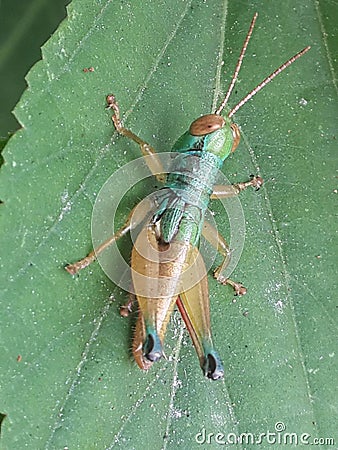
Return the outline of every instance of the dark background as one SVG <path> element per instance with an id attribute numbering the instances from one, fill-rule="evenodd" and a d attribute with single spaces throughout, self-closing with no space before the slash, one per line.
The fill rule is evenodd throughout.
<path id="1" fill-rule="evenodd" d="M 41 57 L 41 46 L 46 42 L 56 29 L 61 21 L 66 17 L 66 6 L 71 0 L 55 0 L 51 1 L 45 0 L 1 0 L 0 5 L 0 103 L 0 138 L 6 138 L 11 133 L 17 130 L 20 126 L 11 112 L 20 98 L 27 85 L 25 81 L 25 76 L 30 69 Z"/>

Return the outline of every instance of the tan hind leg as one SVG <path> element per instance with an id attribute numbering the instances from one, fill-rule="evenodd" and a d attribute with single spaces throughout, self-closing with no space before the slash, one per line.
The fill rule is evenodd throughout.
<path id="1" fill-rule="evenodd" d="M 96 260 L 98 255 L 111 245 L 138 225 L 144 220 L 147 215 L 149 210 L 153 207 L 153 202 L 150 200 L 148 200 L 149 207 L 137 208 L 138 204 L 134 207 L 128 216 L 126 221 L 122 227 L 115 233 L 98 247 L 92 251 L 84 258 L 72 264 L 68 264 L 65 268 L 71 275 L 75 275 L 77 272 L 86 267 Z"/>

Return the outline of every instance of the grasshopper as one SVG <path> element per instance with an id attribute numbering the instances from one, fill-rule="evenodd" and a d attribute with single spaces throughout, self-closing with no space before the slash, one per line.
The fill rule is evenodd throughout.
<path id="1" fill-rule="evenodd" d="M 131 261 L 132 280 L 136 299 L 139 309 L 132 347 L 134 359 L 141 369 L 146 370 L 163 356 L 163 343 L 169 318 L 177 305 L 195 347 L 204 376 L 216 380 L 224 377 L 224 369 L 220 358 L 214 347 L 210 325 L 209 300 L 207 272 L 198 248 L 199 242 L 202 234 L 224 258 L 214 272 L 214 276 L 221 284 L 232 286 L 238 296 L 247 293 L 244 286 L 222 275 L 230 260 L 231 252 L 226 240 L 204 219 L 210 199 L 232 197 L 249 187 L 259 189 L 263 183 L 262 177 L 254 176 L 248 181 L 231 185 L 215 185 L 217 172 L 222 166 L 225 160 L 238 146 L 240 139 L 239 127 L 230 120 L 238 110 L 274 78 L 309 50 L 309 45 L 285 62 L 242 99 L 225 117 L 221 115 L 233 90 L 257 17 L 257 12 L 253 18 L 248 31 L 227 92 L 221 104 L 214 113 L 202 116 L 192 122 L 189 129 L 174 144 L 172 151 L 176 153 L 170 171 L 166 176 L 159 157 L 153 147 L 122 125 L 119 108 L 114 95 L 107 95 L 107 107 L 113 111 L 112 120 L 117 133 L 130 139 L 139 145 L 143 156 L 148 156 L 147 163 L 150 170 L 164 186 L 155 198 L 148 201 L 147 207 L 133 209 L 122 227 L 109 239 L 83 259 L 65 267 L 73 275 L 94 261 L 100 253 L 138 225 L 143 224 L 132 250 Z M 131 301 L 121 309 L 121 315 L 127 315 L 131 309 Z M 149 219 L 147 215 L 149 210 L 153 211 Z"/>

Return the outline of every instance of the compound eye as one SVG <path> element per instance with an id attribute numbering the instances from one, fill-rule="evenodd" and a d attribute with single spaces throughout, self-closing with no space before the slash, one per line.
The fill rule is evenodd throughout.
<path id="1" fill-rule="evenodd" d="M 236 124 L 232 123 L 230 127 L 231 127 L 233 139 L 233 143 L 232 147 L 231 152 L 234 152 L 239 144 L 240 140 L 240 132 L 239 128 Z"/>
<path id="2" fill-rule="evenodd" d="M 201 136 L 209 134 L 219 129 L 223 128 L 225 124 L 225 120 L 222 116 L 215 114 L 208 114 L 210 115 L 205 115 L 195 120 L 191 125 L 189 131 L 191 135 L 196 136 Z"/>

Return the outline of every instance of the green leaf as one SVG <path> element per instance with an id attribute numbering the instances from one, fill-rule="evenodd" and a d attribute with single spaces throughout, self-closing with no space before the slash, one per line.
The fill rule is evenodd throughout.
<path id="1" fill-rule="evenodd" d="M 316 438 L 338 438 L 336 396 L 336 280 L 333 212 L 335 195 L 336 66 L 334 60 L 337 7 L 307 2 L 255 2 L 255 7 L 239 2 L 148 1 L 144 2 L 74 0 L 68 8 L 68 17 L 42 50 L 43 59 L 27 75 L 28 88 L 14 112 L 22 127 L 6 146 L 1 177 L 2 272 L 1 313 L 1 442 L 4 448 L 161 448 L 201 448 L 202 441 L 213 449 L 245 432 L 258 436 L 284 426 L 286 433 L 309 434 L 309 442 Z M 167 151 L 194 118 L 210 111 L 215 98 L 225 92 L 253 14 L 257 9 L 259 17 L 230 105 L 234 105 L 276 67 L 308 44 L 312 49 L 235 114 L 242 131 L 242 143 L 223 169 L 232 182 L 245 180 L 252 173 L 259 173 L 266 181 L 260 192 L 248 191 L 240 195 L 247 222 L 245 250 L 233 276 L 248 287 L 248 294 L 234 302 L 231 290 L 210 279 L 211 312 L 214 341 L 225 364 L 225 381 L 212 382 L 203 378 L 194 350 L 177 312 L 173 315 L 166 341 L 167 360 L 159 362 L 147 373 L 142 373 L 130 359 L 131 321 L 119 317 L 118 304 L 125 302 L 125 293 L 111 283 L 96 263 L 72 279 L 63 268 L 65 264 L 82 257 L 91 250 L 90 224 L 92 207 L 103 183 L 117 169 L 140 155 L 137 146 L 113 134 L 109 111 L 105 111 L 105 95 L 112 92 L 117 96 L 125 124 L 160 151 Z M 229 235 L 217 201 L 212 207 L 222 235 Z M 275 436 L 282 449 L 285 434 Z M 244 442 L 230 448 L 253 448 Z"/>

